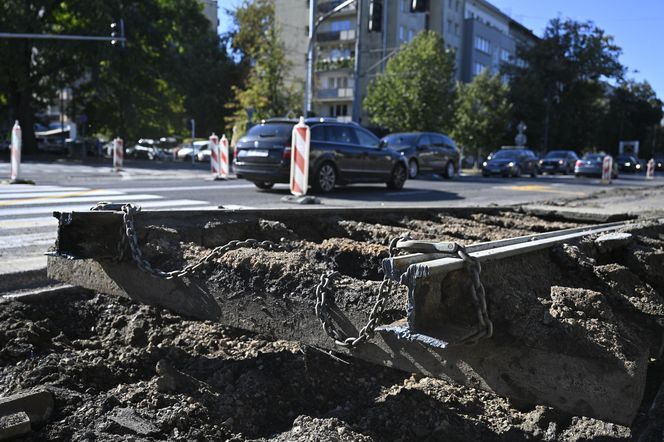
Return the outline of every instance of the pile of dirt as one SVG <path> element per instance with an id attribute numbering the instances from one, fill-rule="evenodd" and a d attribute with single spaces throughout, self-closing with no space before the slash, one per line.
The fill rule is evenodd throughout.
<path id="1" fill-rule="evenodd" d="M 544 406 L 526 406 L 486 392 L 333 355 L 289 341 L 274 340 L 207 321 L 190 320 L 158 307 L 137 305 L 126 299 L 82 291 L 41 302 L 0 302 L 0 397 L 36 387 L 51 390 L 55 399 L 54 413 L 47 425 L 33 433 L 30 440 L 214 440 L 337 441 L 478 440 L 629 440 L 645 424 L 649 405 L 662 379 L 654 369 L 641 413 L 632 428 L 585 417 L 572 416 Z M 387 225 L 348 220 L 320 228 L 264 220 L 251 236 L 280 241 L 294 250 L 286 253 L 241 248 L 223 256 L 210 276 L 233 292 L 272 295 L 269 288 L 276 285 L 288 297 L 308 289 L 330 265 L 342 274 L 341 286 L 350 287 L 342 308 L 367 311 L 357 295 L 376 288 L 382 276 L 378 270 L 381 259 L 388 255 L 388 240 L 408 232 L 415 239 L 456 240 L 469 243 L 579 226 L 574 223 L 553 222 L 508 211 L 494 215 L 474 214 L 461 219 L 440 215 L 424 219 L 401 219 Z M 532 321 L 517 321 L 520 328 L 538 321 L 558 321 L 571 333 L 585 333 L 606 352 L 629 352 L 630 339 L 654 341 L 655 337 L 632 336 L 602 325 L 619 311 L 657 322 L 662 316 L 664 245 L 660 230 L 641 230 L 630 243 L 612 251 L 590 238 L 574 246 L 550 250 L 557 267 L 547 278 L 547 290 L 515 285 L 504 277 L 504 288 L 487 294 L 496 297 L 489 308 L 498 309 L 501 297 L 516 297 L 533 316 Z M 146 257 L 166 270 L 190 261 L 214 245 L 183 242 L 177 231 L 160 232 L 155 228 L 141 232 Z M 397 316 L 404 314 L 405 304 L 387 306 Z M 233 271 L 234 280 L 220 277 L 220 268 Z M 524 272 L 537 265 L 537 260 L 523 264 Z M 510 324 L 498 324 L 499 329 L 508 330 Z M 528 334 L 520 330 L 510 330 L 515 335 Z"/>

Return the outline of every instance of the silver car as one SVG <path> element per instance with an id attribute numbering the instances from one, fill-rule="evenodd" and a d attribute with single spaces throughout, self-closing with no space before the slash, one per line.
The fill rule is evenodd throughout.
<path id="1" fill-rule="evenodd" d="M 589 176 L 598 177 L 602 177 L 603 162 L 605 157 L 610 155 L 598 153 L 591 153 L 583 156 L 580 160 L 576 161 L 574 172 L 576 177 Z M 613 160 L 612 174 L 612 178 L 618 178 L 618 164 Z"/>

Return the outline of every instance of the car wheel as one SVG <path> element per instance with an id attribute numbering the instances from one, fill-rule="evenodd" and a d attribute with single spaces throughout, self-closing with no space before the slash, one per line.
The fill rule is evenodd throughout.
<path id="1" fill-rule="evenodd" d="M 321 165 L 318 169 L 314 177 L 313 184 L 314 189 L 319 192 L 327 193 L 333 190 L 336 184 L 337 178 L 337 173 L 335 168 L 332 163 L 326 162 Z"/>
<path id="2" fill-rule="evenodd" d="M 402 164 L 397 164 L 394 168 L 391 175 L 390 180 L 386 183 L 389 190 L 398 190 L 402 189 L 405 183 L 407 178 L 407 174 L 406 167 Z"/>
<path id="3" fill-rule="evenodd" d="M 254 184 L 258 189 L 265 190 L 271 189 L 274 185 L 274 183 L 272 182 L 264 182 L 260 181 L 262 182 L 254 182 Z"/>
<path id="4" fill-rule="evenodd" d="M 454 164 L 450 161 L 449 161 L 446 166 L 445 170 L 443 174 L 444 178 L 448 179 L 452 179 L 454 177 L 456 170 Z"/>
<path id="5" fill-rule="evenodd" d="M 408 176 L 411 180 L 412 179 L 416 178 L 419 172 L 419 167 L 417 161 L 413 159 L 411 159 L 408 164 Z"/>

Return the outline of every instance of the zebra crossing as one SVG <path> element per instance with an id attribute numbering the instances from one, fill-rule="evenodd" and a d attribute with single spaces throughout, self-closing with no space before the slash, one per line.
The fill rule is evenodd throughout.
<path id="1" fill-rule="evenodd" d="M 139 190 L 119 189 L 100 189 L 83 187 L 57 186 L 12 185 L 0 187 L 0 278 L 5 274 L 42 268 L 47 264 L 45 254 L 54 243 L 57 235 L 57 221 L 53 216 L 53 212 L 87 211 L 99 201 L 122 202 L 130 202 L 150 210 L 197 210 L 214 209 L 218 207 L 206 201 L 191 199 L 168 199 L 161 195 L 146 193 Z"/>

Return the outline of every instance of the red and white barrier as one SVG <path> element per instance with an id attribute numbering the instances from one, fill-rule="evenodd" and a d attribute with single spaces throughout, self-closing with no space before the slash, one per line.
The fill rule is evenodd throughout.
<path id="1" fill-rule="evenodd" d="M 651 158 L 647 163 L 646 175 L 646 179 L 654 179 L 655 167 L 655 162 L 654 158 Z"/>
<path id="2" fill-rule="evenodd" d="M 211 171 L 213 178 L 217 178 L 220 177 L 219 151 L 218 136 L 214 132 L 209 138 L 210 157 L 210 161 Z"/>
<path id="3" fill-rule="evenodd" d="M 11 168 L 10 177 L 11 181 L 15 181 L 19 179 L 20 171 L 21 154 L 22 142 L 22 135 L 20 126 L 17 120 L 14 125 L 12 130 L 11 145 Z"/>
<path id="4" fill-rule="evenodd" d="M 602 176 L 601 181 L 602 184 L 609 184 L 611 183 L 613 164 L 613 160 L 611 156 L 608 155 L 603 158 Z"/>
<path id="5" fill-rule="evenodd" d="M 222 178 L 228 178 L 230 171 L 230 163 L 229 144 L 228 140 L 224 134 L 222 134 L 219 150 L 220 150 L 220 173 Z"/>
<path id="6" fill-rule="evenodd" d="M 124 152 L 123 145 L 123 140 L 117 137 L 113 142 L 113 166 L 116 172 L 122 170 L 123 166 L 123 156 Z"/>
<path id="7" fill-rule="evenodd" d="M 292 134 L 291 157 L 290 186 L 291 193 L 296 196 L 302 196 L 306 195 L 308 188 L 309 150 L 310 152 L 310 129 L 305 123 L 303 117 L 300 117 L 299 123 L 294 126 Z"/>

